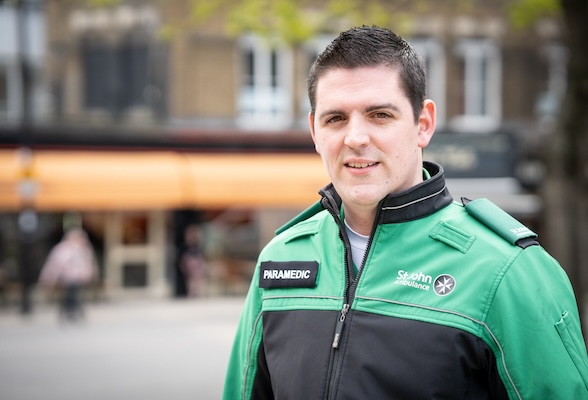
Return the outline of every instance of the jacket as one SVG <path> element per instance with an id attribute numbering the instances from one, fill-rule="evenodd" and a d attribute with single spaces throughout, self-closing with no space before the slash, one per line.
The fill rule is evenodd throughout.
<path id="1" fill-rule="evenodd" d="M 281 229 L 260 254 L 236 334 L 225 383 L 224 399 L 427 399 L 588 399 L 588 361 L 573 290 L 563 269 L 538 243 L 534 233 L 484 198 L 460 204 L 450 196 L 440 165 L 423 163 L 431 177 L 408 191 L 390 195 L 381 201 L 360 272 L 353 266 L 348 240 L 342 220 L 344 210 L 332 184 L 321 191 L 322 199 Z"/>
<path id="2" fill-rule="evenodd" d="M 67 233 L 62 241 L 55 245 L 50 252 L 41 270 L 39 278 L 40 283 L 47 286 L 62 285 L 66 286 L 75 285 L 83 285 L 88 284 L 98 276 L 98 268 L 93 248 L 87 239 L 86 234 L 82 231 L 75 230 Z"/>

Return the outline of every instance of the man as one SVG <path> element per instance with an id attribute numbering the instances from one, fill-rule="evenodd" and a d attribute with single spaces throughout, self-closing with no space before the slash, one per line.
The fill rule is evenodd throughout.
<path id="1" fill-rule="evenodd" d="M 389 30 L 365 26 L 341 33 L 316 60 L 309 75 L 310 131 L 332 183 L 321 191 L 322 200 L 282 228 L 260 255 L 238 329 L 228 369 L 224 398 L 228 399 L 563 399 L 588 398 L 588 361 L 572 287 L 560 266 L 538 245 L 535 234 L 485 199 L 455 203 L 446 188 L 441 166 L 423 161 L 422 153 L 435 131 L 435 103 L 425 98 L 425 70 L 411 46 Z"/>

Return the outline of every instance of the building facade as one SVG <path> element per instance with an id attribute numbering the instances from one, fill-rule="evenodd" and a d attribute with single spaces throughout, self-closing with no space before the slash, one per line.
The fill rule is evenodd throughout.
<path id="1" fill-rule="evenodd" d="M 307 41 L 293 45 L 249 32 L 229 35 L 222 12 L 199 24 L 180 27 L 190 12 L 188 1 L 122 1 L 110 7 L 92 8 L 78 2 L 47 1 L 42 5 L 43 50 L 36 58 L 40 85 L 49 101 L 32 123 L 36 130 L 25 144 L 18 130 L 4 129 L 0 163 L 9 174 L 0 181 L 2 217 L 3 263 L 14 270 L 17 236 L 11 233 L 22 213 L 23 181 L 30 180 L 35 189 L 33 207 L 39 216 L 36 237 L 41 258 L 63 229 L 63 216 L 77 215 L 98 246 L 103 276 L 102 291 L 110 296 L 123 295 L 158 296 L 185 293 L 177 258 L 183 247 L 183 228 L 196 223 L 203 231 L 216 285 L 210 293 L 243 292 L 257 252 L 280 224 L 318 198 L 316 192 L 327 180 L 309 137 L 307 122 L 306 76 L 311 63 L 337 32 L 326 28 Z M 566 58 L 557 21 L 544 19 L 525 31 L 514 29 L 501 3 L 477 2 L 462 12 L 446 12 L 433 8 L 411 13 L 399 32 L 415 46 L 426 64 L 429 95 L 438 105 L 438 131 L 424 157 L 444 164 L 454 196 L 488 197 L 538 231 L 541 200 L 534 192 L 542 177 L 542 164 L 536 159 L 543 135 L 549 130 L 565 87 Z M 18 58 L 15 52 L 2 52 L 0 84 L 0 128 L 18 119 L 19 88 L 13 88 L 17 68 L 6 67 Z M 15 156 L 24 144 L 32 148 L 34 173 L 23 177 L 23 164 Z M 14 12 L 6 5 L 0 7 L 0 16 Z M 306 169 L 296 181 L 302 161 Z"/>

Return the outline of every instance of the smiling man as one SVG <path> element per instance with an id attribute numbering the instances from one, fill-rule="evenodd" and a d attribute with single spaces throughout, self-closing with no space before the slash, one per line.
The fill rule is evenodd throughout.
<path id="1" fill-rule="evenodd" d="M 435 128 L 435 104 L 425 98 L 417 116 L 413 114 L 412 106 L 403 89 L 398 70 L 387 66 L 348 68 L 333 69 L 325 72 L 317 83 L 315 109 L 309 116 L 312 137 L 329 175 L 346 208 L 345 219 L 351 229 L 367 236 L 372 228 L 378 203 L 388 194 L 404 191 L 423 181 L 422 168 L 422 149 L 428 145 Z"/>
<path id="2" fill-rule="evenodd" d="M 360 27 L 341 33 L 316 60 L 309 74 L 308 87 L 311 110 L 309 117 L 311 134 L 332 183 L 320 191 L 322 199 L 278 231 L 276 236 L 261 252 L 242 315 L 227 372 L 224 399 L 424 399 L 588 399 L 588 362 L 573 291 L 566 274 L 538 243 L 534 233 L 486 199 L 454 202 L 445 184 L 442 166 L 423 161 L 423 151 L 435 131 L 435 104 L 425 97 L 425 73 L 419 58 L 408 43 L 389 30 L 375 27 Z"/>

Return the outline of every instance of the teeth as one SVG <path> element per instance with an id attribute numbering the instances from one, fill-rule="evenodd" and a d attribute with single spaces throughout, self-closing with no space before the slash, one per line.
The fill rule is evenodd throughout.
<path id="1" fill-rule="evenodd" d="M 375 162 L 373 163 L 349 163 L 348 165 L 353 168 L 365 168 L 376 164 Z"/>

